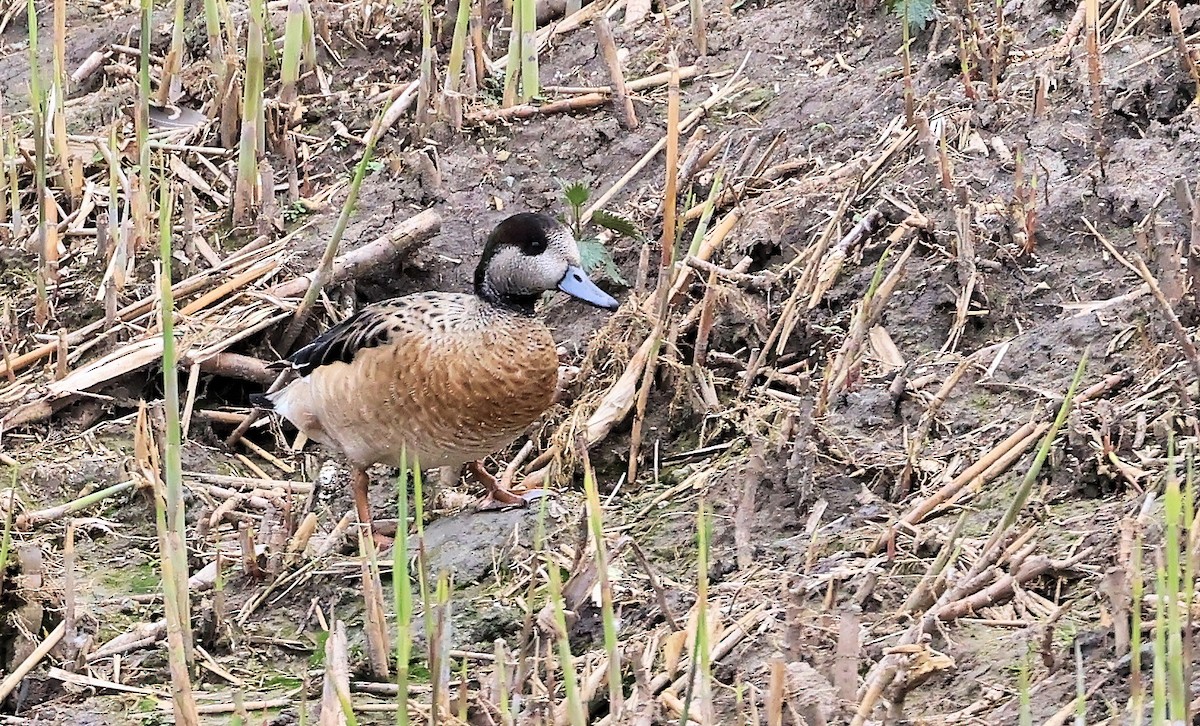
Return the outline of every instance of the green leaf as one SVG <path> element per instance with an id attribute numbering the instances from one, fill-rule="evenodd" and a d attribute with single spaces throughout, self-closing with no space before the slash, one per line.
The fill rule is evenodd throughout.
<path id="1" fill-rule="evenodd" d="M 596 273 L 622 286 L 628 286 L 628 283 L 621 274 L 615 263 L 609 250 L 597 238 L 586 238 L 578 242 L 582 266 L 590 274 Z"/>
<path id="2" fill-rule="evenodd" d="M 576 182 L 563 187 L 564 196 L 569 205 L 577 208 L 585 205 L 590 197 L 590 190 L 581 182 Z"/>
<path id="3" fill-rule="evenodd" d="M 309 666 L 313 668 L 324 666 L 325 646 L 329 636 L 329 631 L 317 631 L 312 637 L 315 641 L 313 651 L 309 658 Z"/>
<path id="4" fill-rule="evenodd" d="M 643 236 L 637 227 L 634 222 L 624 217 L 602 210 L 598 210 L 592 214 L 592 220 L 601 226 L 623 236 L 634 239 L 642 239 Z"/>
<path id="5" fill-rule="evenodd" d="M 887 4 L 890 11 L 897 17 L 907 21 L 910 27 L 919 30 L 924 29 L 930 20 L 934 18 L 935 4 L 934 0 L 888 0 Z"/>

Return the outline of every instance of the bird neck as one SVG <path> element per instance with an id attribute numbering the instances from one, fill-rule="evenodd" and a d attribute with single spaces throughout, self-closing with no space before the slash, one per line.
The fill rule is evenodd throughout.
<path id="1" fill-rule="evenodd" d="M 500 291 L 484 276 L 477 276 L 474 286 L 474 291 L 477 296 L 491 305 L 526 315 L 533 315 L 535 307 L 540 295 L 536 294 L 507 294 Z"/>

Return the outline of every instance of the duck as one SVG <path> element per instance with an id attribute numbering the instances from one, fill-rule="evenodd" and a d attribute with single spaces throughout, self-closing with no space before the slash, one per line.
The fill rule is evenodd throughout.
<path id="1" fill-rule="evenodd" d="M 440 467 L 468 470 L 487 492 L 478 509 L 520 506 L 545 492 L 535 490 L 518 494 L 497 481 L 483 466 L 482 459 L 509 446 L 552 405 L 557 391 L 559 360 L 552 332 L 536 313 L 536 304 L 547 292 L 560 291 L 584 303 L 611 311 L 619 307 L 618 301 L 595 284 L 583 268 L 577 241 L 568 226 L 545 213 L 521 212 L 504 218 L 488 236 L 474 273 L 472 293 L 433 291 L 416 293 L 367 305 L 273 366 L 277 370 L 292 370 L 295 377 L 278 391 L 251 395 L 251 403 L 285 418 L 310 439 L 341 452 L 349 462 L 352 493 L 359 522 L 372 532 L 368 470 L 372 465 Z M 383 545 L 387 538 L 374 536 Z"/>

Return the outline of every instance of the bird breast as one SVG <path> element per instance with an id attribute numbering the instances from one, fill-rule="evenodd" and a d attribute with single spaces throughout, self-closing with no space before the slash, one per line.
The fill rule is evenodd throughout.
<path id="1" fill-rule="evenodd" d="M 416 456 L 422 468 L 464 465 L 505 447 L 537 420 L 554 399 L 559 365 L 551 332 L 538 320 L 523 316 L 499 314 L 479 325 L 397 333 L 386 345 L 359 350 L 349 363 L 339 362 L 324 365 L 286 387 L 275 400 L 275 408 L 315 440 L 341 449 L 351 461 L 363 465 L 378 463 L 398 465 L 404 449 L 411 464 Z"/>

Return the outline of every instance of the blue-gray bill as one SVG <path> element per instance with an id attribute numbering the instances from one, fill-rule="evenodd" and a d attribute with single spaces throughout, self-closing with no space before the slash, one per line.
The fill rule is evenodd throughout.
<path id="1" fill-rule="evenodd" d="M 568 267 L 565 275 L 558 285 L 559 290 L 578 299 L 604 309 L 615 310 L 619 307 L 619 302 L 594 284 L 580 267 L 572 265 Z"/>

